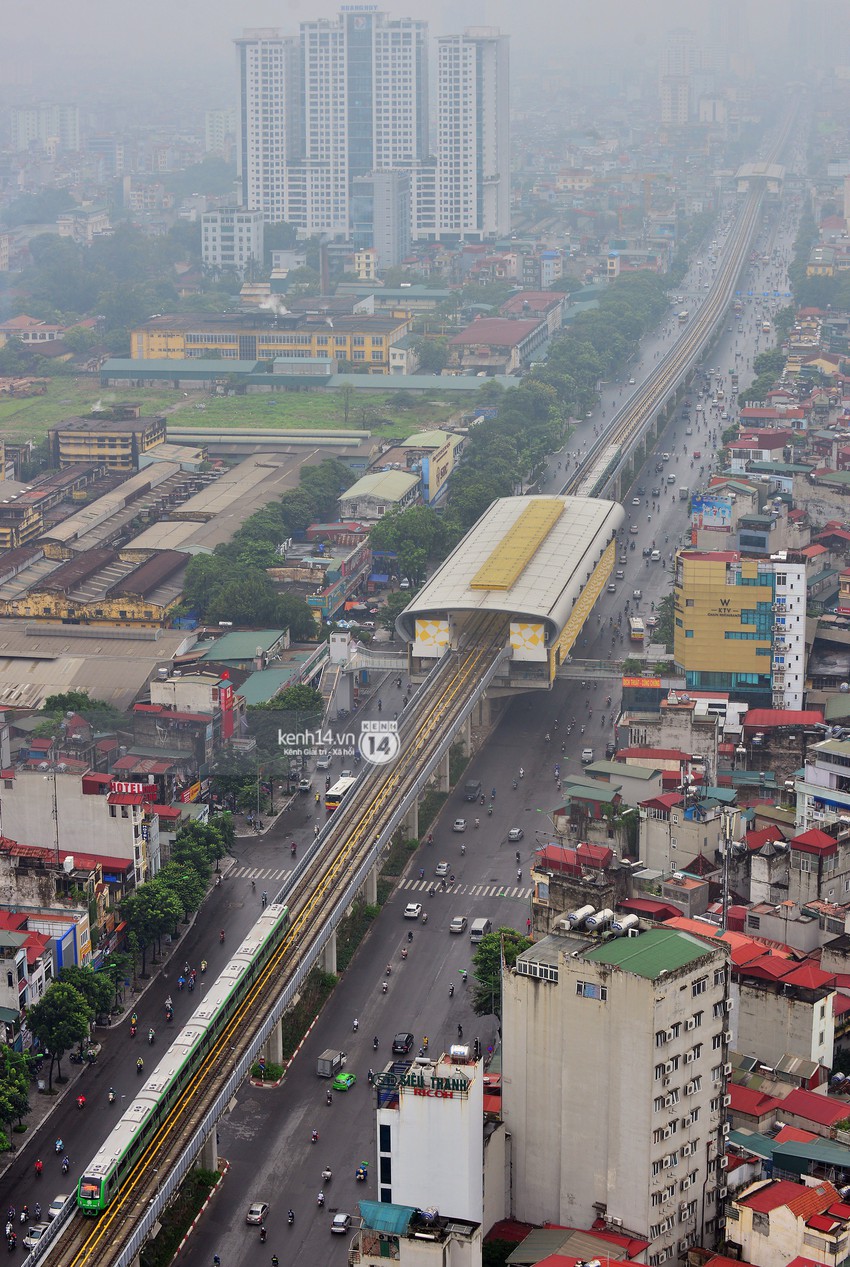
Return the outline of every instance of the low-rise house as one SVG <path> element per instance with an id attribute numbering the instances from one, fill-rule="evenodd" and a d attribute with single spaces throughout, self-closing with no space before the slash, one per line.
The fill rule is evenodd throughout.
<path id="1" fill-rule="evenodd" d="M 813 1187 L 780 1179 L 755 1183 L 741 1192 L 727 1207 L 726 1239 L 729 1247 L 743 1258 L 758 1263 L 760 1267 L 788 1267 L 795 1259 L 802 1258 L 830 1267 L 837 1267 L 845 1260 L 850 1229 L 850 1209 L 831 1182 L 822 1182 Z"/>

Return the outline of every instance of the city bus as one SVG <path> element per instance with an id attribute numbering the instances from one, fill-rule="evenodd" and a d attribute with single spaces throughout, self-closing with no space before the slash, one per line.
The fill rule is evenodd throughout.
<path id="1" fill-rule="evenodd" d="M 645 628 L 643 619 L 637 616 L 633 616 L 629 618 L 629 634 L 631 642 L 638 642 L 643 643 L 644 638 Z"/>
<path id="2" fill-rule="evenodd" d="M 689 314 L 687 310 L 683 310 L 678 313 L 678 319 L 679 323 L 683 325 L 686 324 L 689 318 Z"/>
<path id="3" fill-rule="evenodd" d="M 327 791 L 325 795 L 325 806 L 328 813 L 331 813 L 336 810 L 346 794 L 357 780 L 354 776 L 343 776 L 334 784 Z"/>

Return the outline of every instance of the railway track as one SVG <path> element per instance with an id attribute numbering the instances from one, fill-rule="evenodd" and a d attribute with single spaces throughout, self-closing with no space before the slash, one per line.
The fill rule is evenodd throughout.
<path id="1" fill-rule="evenodd" d="M 402 721 L 402 753 L 392 767 L 370 767 L 339 811 L 312 864 L 304 870 L 286 899 L 290 912 L 290 926 L 281 944 L 246 993 L 238 1009 L 209 1050 L 199 1074 L 163 1118 L 149 1144 L 113 1203 L 95 1222 L 76 1212 L 40 1261 L 67 1267 L 105 1267 L 130 1260 L 135 1251 L 127 1248 L 135 1230 L 157 1196 L 160 1178 L 173 1168 L 205 1121 L 211 1103 L 225 1090 L 240 1059 L 255 1045 L 275 1002 L 305 958 L 314 957 L 314 942 L 339 901 L 339 896 L 376 840 L 391 828 L 395 806 L 421 787 L 423 769 L 462 717 L 473 688 L 503 653 L 507 634 L 507 619 L 496 615 L 482 616 L 468 631 L 463 648 L 444 657 L 423 688 L 415 713 Z"/>
<path id="2" fill-rule="evenodd" d="M 630 443 L 637 440 L 648 422 L 693 366 L 711 335 L 718 319 L 724 315 L 732 299 L 737 281 L 745 264 L 765 193 L 759 188 L 750 193 L 737 219 L 712 288 L 685 332 L 620 412 L 613 418 L 611 427 L 596 438 L 584 461 L 569 477 L 561 489 L 561 493 L 586 496 L 602 496 L 613 481 L 622 462 L 628 456 Z M 789 113 L 768 162 L 774 162 L 787 143 L 797 112 L 796 105 Z"/>

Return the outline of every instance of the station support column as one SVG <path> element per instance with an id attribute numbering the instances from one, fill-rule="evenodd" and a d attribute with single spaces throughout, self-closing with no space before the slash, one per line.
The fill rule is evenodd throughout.
<path id="1" fill-rule="evenodd" d="M 337 971 L 337 946 L 336 931 L 333 931 L 322 952 L 322 967 L 325 972 L 336 975 Z"/>
<path id="2" fill-rule="evenodd" d="M 370 870 L 366 877 L 364 886 L 366 902 L 371 905 L 377 905 L 377 891 L 378 867 L 376 863 Z"/>
<path id="3" fill-rule="evenodd" d="M 448 793 L 450 790 L 450 759 L 449 752 L 445 753 L 433 775 L 436 786 L 436 790 L 442 793 Z"/>
<path id="4" fill-rule="evenodd" d="M 213 1171 L 218 1171 L 218 1131 L 216 1125 L 209 1133 L 199 1153 L 195 1164 L 201 1169 Z"/>
<path id="5" fill-rule="evenodd" d="M 407 839 L 419 839 L 419 828 L 418 799 L 416 799 L 408 809 L 403 822 L 402 829 L 404 834 Z"/>

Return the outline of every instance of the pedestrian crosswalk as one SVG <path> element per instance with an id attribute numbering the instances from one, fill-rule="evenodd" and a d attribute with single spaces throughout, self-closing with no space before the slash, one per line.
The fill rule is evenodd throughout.
<path id="1" fill-rule="evenodd" d="M 252 879 L 256 881 L 266 880 L 264 881 L 281 880 L 290 874 L 290 869 L 266 868 L 261 868 L 246 866 L 241 866 L 234 869 L 231 874 L 236 878 Z"/>
<path id="2" fill-rule="evenodd" d="M 436 891 L 446 894 L 468 895 L 470 897 L 496 897 L 528 900 L 532 895 L 532 887 L 492 884 L 483 884 L 477 885 L 456 883 L 443 890 L 436 889 L 438 881 L 416 880 L 405 880 L 399 888 L 412 892 L 426 893 L 434 884 Z"/>
<path id="3" fill-rule="evenodd" d="M 447 888 L 441 890 L 437 888 L 439 881 L 433 880 L 408 879 L 402 882 L 400 889 L 412 892 L 427 893 L 433 884 L 438 893 L 457 895 L 466 895 L 472 898 L 487 897 L 528 900 L 532 894 L 532 887 L 494 884 L 448 884 Z M 269 883 L 282 880 L 291 874 L 290 869 L 252 867 L 243 865 L 235 868 L 231 874 L 235 878 Z"/>

